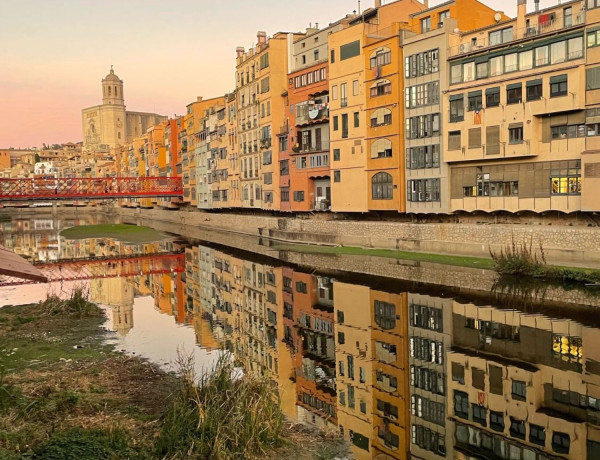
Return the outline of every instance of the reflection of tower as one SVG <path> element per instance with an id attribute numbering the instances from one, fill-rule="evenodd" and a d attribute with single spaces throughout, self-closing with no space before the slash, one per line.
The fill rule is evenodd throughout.
<path id="1" fill-rule="evenodd" d="M 109 278 L 103 279 L 90 280 L 90 299 L 92 302 L 112 307 L 113 325 L 113 329 L 121 335 L 126 335 L 133 327 L 133 314 L 134 292 L 133 288 L 126 278 Z"/>

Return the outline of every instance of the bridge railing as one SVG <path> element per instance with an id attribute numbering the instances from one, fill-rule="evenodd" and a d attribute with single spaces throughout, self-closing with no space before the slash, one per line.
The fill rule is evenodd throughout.
<path id="1" fill-rule="evenodd" d="M 58 199 L 99 199 L 125 197 L 144 197 L 181 196 L 183 192 L 182 177 L 108 177 L 106 178 L 30 178 L 12 179 L 0 178 L 0 201 L 5 200 Z"/>

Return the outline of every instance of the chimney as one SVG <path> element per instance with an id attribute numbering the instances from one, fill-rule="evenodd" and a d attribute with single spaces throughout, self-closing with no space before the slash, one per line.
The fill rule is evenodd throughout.
<path id="1" fill-rule="evenodd" d="M 525 17 L 527 13 L 527 0 L 517 0 L 517 9 L 516 28 L 520 30 L 524 29 L 525 27 L 526 21 Z"/>
<path id="2" fill-rule="evenodd" d="M 430 7 L 429 6 L 428 0 L 423 0 L 423 4 L 426 9 Z"/>
<path id="3" fill-rule="evenodd" d="M 257 39 L 258 45 L 262 45 L 266 44 L 266 32 L 262 31 L 258 31 L 260 32 L 257 32 Z"/>
<path id="4" fill-rule="evenodd" d="M 535 8 L 535 12 L 538 12 L 539 10 L 539 2 L 540 4 L 539 0 L 534 0 Z"/>
<path id="5" fill-rule="evenodd" d="M 245 51 L 245 48 L 243 47 L 239 47 L 239 45 L 236 49 L 236 54 L 238 58 L 242 57 Z"/>
<path id="6" fill-rule="evenodd" d="M 381 0 L 375 0 L 375 5 L 374 3 L 375 8 L 377 8 L 381 7 Z"/>

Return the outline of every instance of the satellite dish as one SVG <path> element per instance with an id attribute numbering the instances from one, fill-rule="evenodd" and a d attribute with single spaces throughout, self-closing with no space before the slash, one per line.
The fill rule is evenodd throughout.
<path id="1" fill-rule="evenodd" d="M 498 11 L 496 14 L 495 12 L 494 19 L 496 22 L 500 22 L 502 18 L 502 16 Z"/>
<path id="2" fill-rule="evenodd" d="M 308 114 L 310 119 L 314 119 L 318 117 L 320 111 L 315 105 L 315 107 L 310 110 L 309 110 Z"/>

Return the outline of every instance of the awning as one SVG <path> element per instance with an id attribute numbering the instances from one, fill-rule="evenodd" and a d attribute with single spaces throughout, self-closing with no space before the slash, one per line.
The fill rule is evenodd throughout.
<path id="1" fill-rule="evenodd" d="M 40 282 L 46 282 L 48 281 L 47 277 L 43 275 L 41 271 L 36 268 L 26 260 L 12 251 L 0 246 L 0 275 L 2 275 L 35 281 Z"/>

